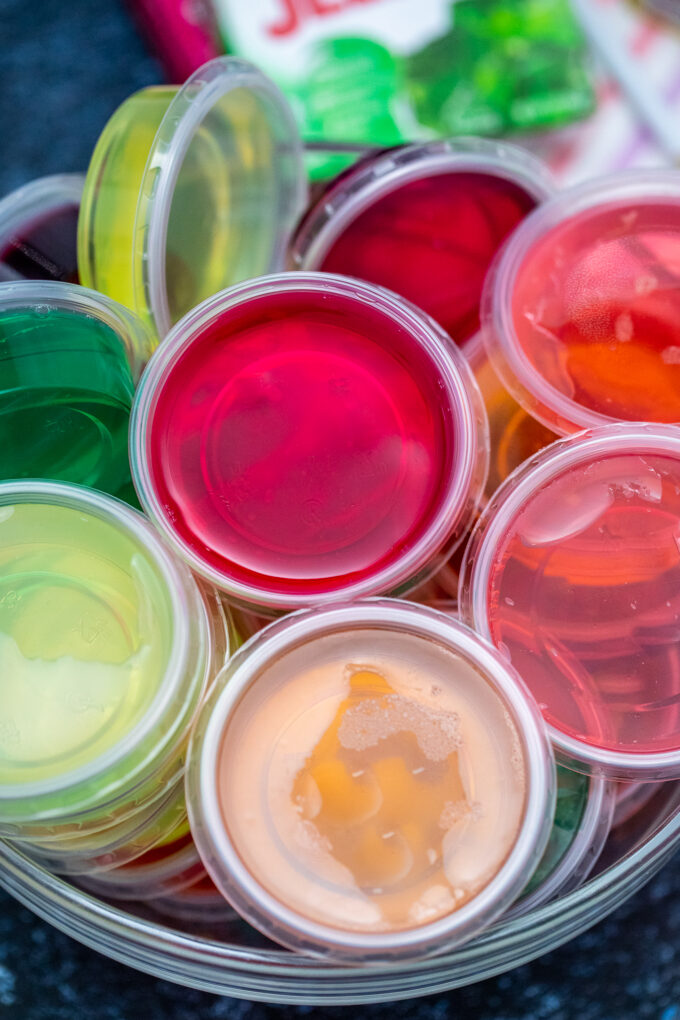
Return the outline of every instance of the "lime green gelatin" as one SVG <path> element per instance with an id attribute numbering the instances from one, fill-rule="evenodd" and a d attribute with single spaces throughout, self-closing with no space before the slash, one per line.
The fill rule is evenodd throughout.
<path id="1" fill-rule="evenodd" d="M 54 781 L 57 799 L 61 779 L 78 770 L 98 769 L 109 752 L 115 776 L 115 749 L 145 717 L 162 683 L 172 642 L 172 606 L 159 571 L 131 534 L 94 514 L 75 508 L 37 502 L 0 506 L 0 778 L 0 785 L 12 787 Z M 100 779 L 103 784 L 112 780 L 111 772 Z"/>
<path id="2" fill-rule="evenodd" d="M 42 478 L 75 482 L 125 497 L 132 491 L 127 447 L 128 425 L 135 384 L 123 342 L 109 325 L 91 316 L 61 308 L 35 307 L 8 309 L 0 313 L 0 479 Z"/>

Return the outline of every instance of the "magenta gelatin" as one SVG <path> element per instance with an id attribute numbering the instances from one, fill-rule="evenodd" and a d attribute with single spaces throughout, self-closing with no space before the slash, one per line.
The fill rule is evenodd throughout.
<path id="1" fill-rule="evenodd" d="M 426 318 L 394 296 L 355 282 L 316 274 L 288 274 L 225 291 L 186 317 L 161 347 L 141 385 L 134 413 L 132 454 L 139 494 L 144 505 L 191 565 L 237 599 L 271 608 L 285 608 L 350 591 L 386 591 L 412 579 L 453 536 L 460 535 L 478 498 L 486 451 L 478 394 L 464 360 Z"/>
<path id="2" fill-rule="evenodd" d="M 551 185 L 540 163 L 515 148 L 477 141 L 416 146 L 379 156 L 348 172 L 321 197 L 302 225 L 294 246 L 294 258 L 305 268 L 344 274 L 390 288 L 423 309 L 445 328 L 452 338 L 460 343 L 473 335 L 479 327 L 479 307 L 483 284 L 490 263 L 507 236 L 550 190 Z"/>
<path id="3" fill-rule="evenodd" d="M 507 654 L 539 703 L 559 751 L 581 765 L 620 778 L 669 778 L 680 775 L 680 431 L 671 426 L 613 425 L 556 443 L 528 465 L 511 475 L 481 519 L 466 558 L 461 594 L 464 615 Z"/>

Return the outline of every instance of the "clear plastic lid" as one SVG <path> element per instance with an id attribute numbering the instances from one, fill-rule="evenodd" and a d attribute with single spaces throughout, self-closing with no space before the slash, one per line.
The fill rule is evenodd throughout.
<path id="1" fill-rule="evenodd" d="M 680 432 L 675 426 L 621 423 L 593 430 L 554 443 L 508 477 L 482 515 L 465 553 L 459 600 L 463 618 L 505 653 L 540 705 L 560 760 L 580 770 L 619 779 L 666 779 L 680 776 L 680 668 L 678 664 L 678 622 L 680 615 Z"/>
<path id="2" fill-rule="evenodd" d="M 153 801 L 182 774 L 182 752 L 197 705 L 213 669 L 213 638 L 205 605 L 191 573 L 170 552 L 144 517 L 113 498 L 79 487 L 41 480 L 0 484 L 0 695 L 0 829 L 6 834 L 41 840 L 72 832 L 98 831 Z"/>
<path id="3" fill-rule="evenodd" d="M 356 280 L 319 273 L 288 273 L 238 286 L 211 298 L 180 321 L 151 360 L 138 389 L 131 422 L 130 455 L 134 482 L 142 505 L 176 551 L 197 572 L 233 599 L 264 613 L 361 595 L 401 592 L 418 583 L 461 540 L 475 510 L 484 482 L 488 454 L 485 411 L 466 361 L 434 321 L 396 295 Z"/>
<path id="4" fill-rule="evenodd" d="M 79 286 L 60 282 L 27 280 L 0 285 L 0 479 L 45 478 L 88 485 L 116 495 L 125 493 L 132 485 L 126 444 L 135 385 L 152 350 L 151 337 L 143 324 L 132 312 L 102 295 Z"/>
<path id="5" fill-rule="evenodd" d="M 291 110 L 279 89 L 250 63 L 233 57 L 219 57 L 200 68 L 179 88 L 169 86 L 143 89 L 126 100 L 110 119 L 95 149 L 87 174 L 79 224 L 79 265 L 82 282 L 112 296 L 136 311 L 162 339 L 176 321 L 205 298 L 231 284 L 283 268 L 288 237 L 307 197 L 301 145 Z"/>
<path id="6" fill-rule="evenodd" d="M 302 269 L 328 271 L 362 279 L 398 292 L 430 315 L 460 344 L 479 329 L 479 308 L 485 273 L 504 239 L 535 206 L 553 193 L 554 184 L 547 169 L 539 160 L 516 146 L 475 138 L 460 138 L 399 148 L 372 154 L 342 175 L 320 195 L 302 221 L 292 245 L 292 260 Z"/>
<path id="7" fill-rule="evenodd" d="M 77 226 L 79 209 L 85 178 L 79 174 L 60 174 L 39 178 L 24 185 L 0 199 L 0 281 L 15 281 L 19 279 L 40 279 L 78 283 L 77 254 Z"/>
<path id="8" fill-rule="evenodd" d="M 440 613 L 407 602 L 369 600 L 292 615 L 264 629 L 239 650 L 214 684 L 193 733 L 187 773 L 187 800 L 194 839 L 212 879 L 240 914 L 268 936 L 293 949 L 349 962 L 430 955 L 470 938 L 504 910 L 522 889 L 545 847 L 553 812 L 554 765 L 540 714 L 518 678 L 497 653 L 469 629 Z"/>
<path id="9" fill-rule="evenodd" d="M 484 338 L 490 358 L 508 390 L 529 413 L 561 436 L 617 420 L 680 422 L 680 179 L 676 171 L 645 169 L 600 178 L 563 191 L 530 214 L 509 239 L 487 280 L 483 301 Z"/>

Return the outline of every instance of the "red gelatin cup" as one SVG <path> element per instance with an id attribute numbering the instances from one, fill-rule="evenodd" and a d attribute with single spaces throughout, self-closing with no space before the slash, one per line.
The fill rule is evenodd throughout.
<path id="1" fill-rule="evenodd" d="M 483 302 L 484 339 L 493 365 L 510 393 L 534 417 L 561 436 L 618 420 L 680 422 L 680 176 L 676 171 L 646 170 L 623 173 L 587 183 L 560 193 L 532 213 L 510 238 L 487 282 Z"/>
<path id="2" fill-rule="evenodd" d="M 396 295 L 357 281 L 324 274 L 293 273 L 269 277 L 224 291 L 197 307 L 178 324 L 153 357 L 138 389 L 131 425 L 131 459 L 137 494 L 149 515 L 184 561 L 236 602 L 268 613 L 336 599 L 405 590 L 419 583 L 461 539 L 477 505 L 484 482 L 488 451 L 486 420 L 479 393 L 466 362 L 437 324 Z"/>
<path id="3" fill-rule="evenodd" d="M 301 223 L 292 247 L 293 262 L 304 270 L 321 270 L 359 278 L 388 288 L 407 298 L 438 321 L 459 344 L 475 334 L 479 326 L 479 306 L 485 275 L 496 252 L 517 224 L 539 203 L 555 191 L 548 171 L 537 159 L 515 146 L 471 138 L 416 145 L 386 152 L 364 160 L 342 176 L 324 192 Z"/>
<path id="4" fill-rule="evenodd" d="M 680 777 L 680 430 L 673 426 L 620 423 L 558 441 L 511 475 L 481 516 L 465 555 L 459 599 L 462 617 L 506 654 L 539 703 L 559 758 L 577 770 L 625 780 L 660 780 Z"/>

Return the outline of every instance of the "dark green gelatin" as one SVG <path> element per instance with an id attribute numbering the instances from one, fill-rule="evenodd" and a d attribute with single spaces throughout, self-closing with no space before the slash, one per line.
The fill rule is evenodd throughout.
<path id="1" fill-rule="evenodd" d="M 92 316 L 64 309 L 45 307 L 13 309 L 0 313 L 0 479 L 40 478 L 75 482 L 126 498 L 132 490 L 127 447 L 129 416 L 135 386 L 123 342 L 112 328 Z"/>
<path id="2" fill-rule="evenodd" d="M 582 823 L 588 799 L 590 783 L 589 777 L 557 765 L 557 791 L 555 815 L 553 824 L 546 849 L 537 868 L 524 891 L 523 897 L 533 892 L 548 879 L 559 865 L 572 844 Z"/>

